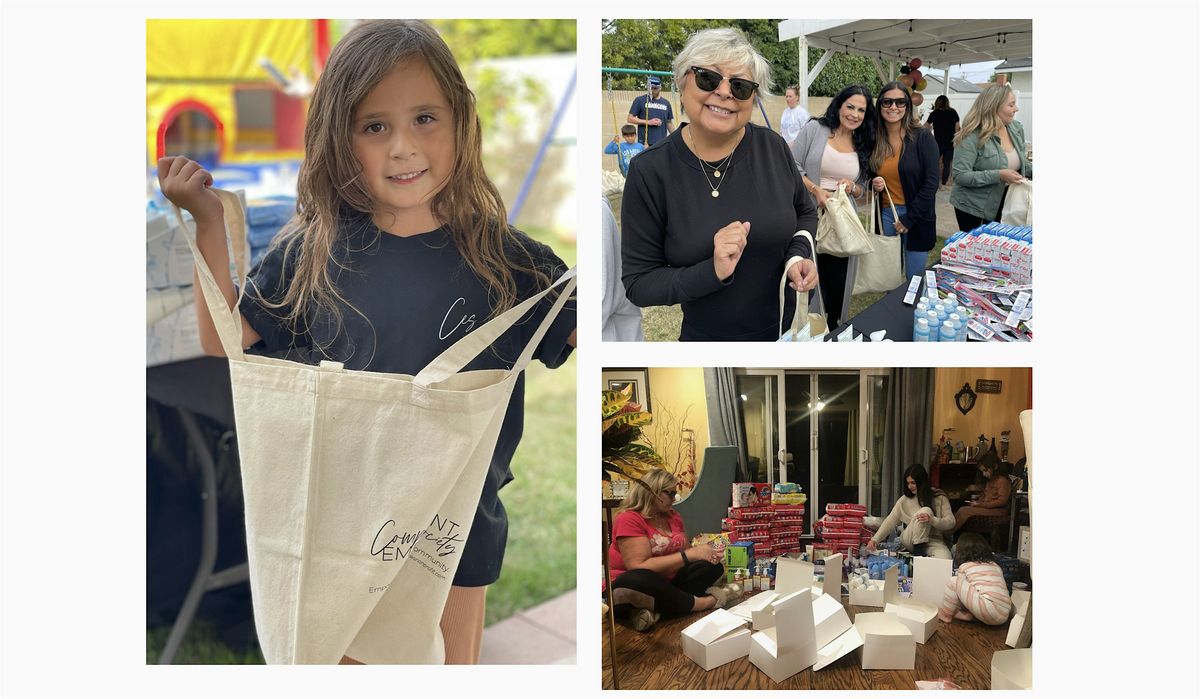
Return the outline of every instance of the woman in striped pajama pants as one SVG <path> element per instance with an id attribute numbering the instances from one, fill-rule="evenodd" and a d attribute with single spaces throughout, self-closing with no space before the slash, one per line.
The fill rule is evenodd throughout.
<path id="1" fill-rule="evenodd" d="M 947 583 L 938 617 L 944 622 L 949 623 L 956 619 L 963 621 L 977 620 L 989 625 L 999 625 L 1007 622 L 1011 613 L 1012 603 L 1002 572 L 987 541 L 979 534 L 967 533 L 960 537 L 955 545 L 954 561 L 957 566 L 957 574 Z"/>

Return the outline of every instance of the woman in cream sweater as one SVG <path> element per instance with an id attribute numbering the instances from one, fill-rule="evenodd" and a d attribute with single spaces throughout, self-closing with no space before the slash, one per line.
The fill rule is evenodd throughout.
<path id="1" fill-rule="evenodd" d="M 942 491 L 930 487 L 926 467 L 915 463 L 904 472 L 906 486 L 905 493 L 897 501 L 877 532 L 868 543 L 868 550 L 875 551 L 879 543 L 887 540 L 897 525 L 904 525 L 900 540 L 902 548 L 917 555 L 949 559 L 951 555 L 945 541 L 943 532 L 954 529 L 955 519 L 948 499 Z"/>

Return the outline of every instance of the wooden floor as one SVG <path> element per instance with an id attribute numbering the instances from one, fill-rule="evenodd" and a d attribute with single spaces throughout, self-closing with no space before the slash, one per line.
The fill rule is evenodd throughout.
<path id="1" fill-rule="evenodd" d="M 940 623 L 937 631 L 925 645 L 917 644 L 915 670 L 862 670 L 862 648 L 857 649 L 817 673 L 809 668 L 777 684 L 744 657 L 707 672 L 681 653 L 680 632 L 708 612 L 702 612 L 671 620 L 663 620 L 646 633 L 638 633 L 618 622 L 616 632 L 617 661 L 620 690 L 651 689 L 808 689 L 827 690 L 850 689 L 869 690 L 916 689 L 915 680 L 951 679 L 963 689 L 989 689 L 992 653 L 1005 649 L 1006 626 L 990 627 L 977 622 Z M 604 689 L 613 689 L 606 617 L 603 632 L 602 680 Z M 882 611 L 878 608 L 846 606 L 852 621 L 856 612 Z"/>

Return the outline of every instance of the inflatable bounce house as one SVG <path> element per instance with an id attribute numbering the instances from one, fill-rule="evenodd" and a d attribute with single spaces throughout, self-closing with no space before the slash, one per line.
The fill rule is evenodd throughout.
<path id="1" fill-rule="evenodd" d="M 188 20 L 147 20 L 147 153 L 150 169 L 163 154 L 187 155 L 208 167 L 253 166 L 269 162 L 299 161 L 303 153 L 303 129 L 308 95 L 326 59 L 332 42 L 330 20 Z"/>

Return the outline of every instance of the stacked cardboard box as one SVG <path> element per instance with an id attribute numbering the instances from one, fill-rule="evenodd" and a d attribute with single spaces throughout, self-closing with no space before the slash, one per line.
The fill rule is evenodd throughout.
<path id="1" fill-rule="evenodd" d="M 828 549 L 836 553 L 847 555 L 858 552 L 860 546 L 870 539 L 871 533 L 863 526 L 863 520 L 866 515 L 866 507 L 855 503 L 831 503 L 826 505 L 826 514 L 814 526 L 815 546 Z"/>
<path id="2" fill-rule="evenodd" d="M 728 517 L 722 520 L 722 530 L 729 532 L 730 543 L 750 542 L 754 544 L 754 556 L 765 558 L 775 555 L 772 547 L 771 532 L 775 513 L 770 505 L 750 507 L 731 507 L 728 511 Z"/>
<path id="3" fill-rule="evenodd" d="M 805 504 L 772 504 L 774 515 L 770 529 L 772 551 L 775 556 L 802 551 L 803 547 L 801 541 L 805 512 Z"/>
<path id="4" fill-rule="evenodd" d="M 995 341 L 1028 341 L 1032 338 L 1033 294 L 1032 276 L 1033 237 L 1032 228 L 989 223 L 968 232 L 960 231 L 950 236 L 940 254 L 940 263 L 935 265 L 937 289 L 943 295 L 953 292 L 970 311 L 972 322 L 967 325 L 971 339 Z"/>
<path id="5" fill-rule="evenodd" d="M 767 558 L 802 550 L 801 539 L 804 521 L 806 496 L 798 491 L 794 484 L 781 484 L 774 487 L 765 483 L 734 483 L 732 487 L 732 505 L 722 523 L 722 530 L 729 532 L 730 542 L 753 542 L 756 558 Z M 790 486 L 789 492 L 772 492 L 781 486 Z"/>
<path id="6" fill-rule="evenodd" d="M 171 207 L 151 203 L 147 210 L 147 286 L 147 365 L 152 366 L 181 361 L 204 355 L 199 342 L 192 288 L 194 258 L 186 239 L 186 234 Z M 246 210 L 247 239 L 244 253 L 251 266 L 260 260 L 274 238 L 296 211 L 296 201 L 294 197 L 279 196 L 245 202 L 244 194 L 240 193 Z M 230 274 L 239 285 L 231 240 L 227 242 L 230 259 Z M 183 212 L 184 222 L 194 233 L 194 223 L 189 213 Z"/>

